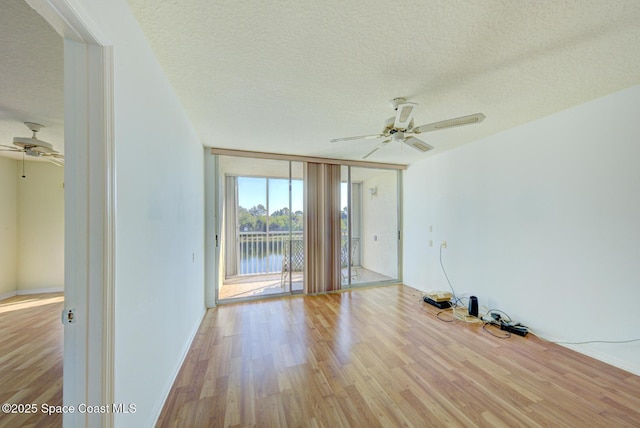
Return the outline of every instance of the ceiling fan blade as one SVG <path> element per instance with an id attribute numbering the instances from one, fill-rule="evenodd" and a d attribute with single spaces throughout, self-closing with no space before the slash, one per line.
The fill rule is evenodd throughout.
<path id="1" fill-rule="evenodd" d="M 387 136 L 383 134 L 378 134 L 376 135 L 372 135 L 358 136 L 350 137 L 338 138 L 330 140 L 331 143 L 346 141 L 357 140 L 370 139 L 381 138 Z"/>
<path id="2" fill-rule="evenodd" d="M 362 157 L 362 159 L 366 159 L 367 158 L 380 149 L 391 140 L 389 139 L 382 142 L 372 149 L 372 150 Z"/>
<path id="3" fill-rule="evenodd" d="M 63 159 L 53 158 L 47 158 L 47 162 L 48 161 L 53 164 L 60 167 L 64 166 L 64 162 Z"/>
<path id="4" fill-rule="evenodd" d="M 411 132 L 416 134 L 450 128 L 460 126 L 474 124 L 482 122 L 486 116 L 482 113 L 478 113 L 469 115 L 428 124 L 416 127 Z"/>
<path id="5" fill-rule="evenodd" d="M 41 152 L 40 157 L 47 158 L 53 158 L 55 159 L 64 160 L 64 156 L 57 152 L 53 153 L 42 153 Z"/>
<path id="6" fill-rule="evenodd" d="M 415 111 L 416 103 L 402 103 L 397 106 L 397 110 L 395 119 L 394 124 L 394 129 L 404 130 L 408 129 L 410 125 L 414 115 Z"/>
<path id="7" fill-rule="evenodd" d="M 404 140 L 406 144 L 415 149 L 422 152 L 425 152 L 433 149 L 433 147 L 426 143 L 414 137 L 409 137 Z"/>
<path id="8" fill-rule="evenodd" d="M 21 151 L 23 150 L 16 148 L 18 147 L 5 145 L 0 144 L 0 147 L 3 147 L 11 150 L 12 151 Z"/>

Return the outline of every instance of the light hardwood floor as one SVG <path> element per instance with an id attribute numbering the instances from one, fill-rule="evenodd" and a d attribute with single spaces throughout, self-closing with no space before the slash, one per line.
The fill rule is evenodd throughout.
<path id="1" fill-rule="evenodd" d="M 421 302 L 419 291 L 405 286 L 387 286 L 312 297 L 292 297 L 221 306 L 208 311 L 163 409 L 158 425 L 186 427 L 267 426 L 275 427 L 314 426 L 337 427 L 468 426 L 640 427 L 640 377 L 529 335 L 502 340 L 489 335 L 478 325 L 441 322 L 435 316 L 438 310 Z"/>
<path id="2" fill-rule="evenodd" d="M 58 427 L 62 425 L 62 415 L 50 416 L 41 412 L 42 404 L 57 406 L 62 405 L 62 383 L 63 327 L 60 320 L 64 299 L 62 293 L 17 296 L 0 301 L 0 403 L 36 404 L 37 412 L 30 414 L 7 414 L 0 411 L 0 427 Z"/>

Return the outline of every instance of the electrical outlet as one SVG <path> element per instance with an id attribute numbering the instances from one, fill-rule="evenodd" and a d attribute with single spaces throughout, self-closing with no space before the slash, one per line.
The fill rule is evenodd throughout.
<path id="1" fill-rule="evenodd" d="M 447 241 L 445 240 L 443 240 L 441 246 L 446 249 L 447 247 Z"/>
<path id="2" fill-rule="evenodd" d="M 433 240 L 429 240 L 429 247 L 433 247 Z"/>

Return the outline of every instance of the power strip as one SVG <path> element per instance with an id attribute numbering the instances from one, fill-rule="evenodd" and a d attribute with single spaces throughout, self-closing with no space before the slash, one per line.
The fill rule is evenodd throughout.
<path id="1" fill-rule="evenodd" d="M 523 336 L 523 337 L 527 335 L 528 331 L 527 327 L 520 325 L 513 325 L 509 323 L 500 323 L 500 329 L 518 335 Z"/>

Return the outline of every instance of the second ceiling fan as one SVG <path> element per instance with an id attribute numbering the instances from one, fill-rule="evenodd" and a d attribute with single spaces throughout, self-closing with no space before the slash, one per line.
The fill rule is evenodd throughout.
<path id="1" fill-rule="evenodd" d="M 356 140 L 386 138 L 363 157 L 364 160 L 386 145 L 393 141 L 399 141 L 419 151 L 425 152 L 434 148 L 413 135 L 466 125 L 474 124 L 482 122 L 485 118 L 484 113 L 478 113 L 454 118 L 415 127 L 413 120 L 417 103 L 407 102 L 405 98 L 396 98 L 390 101 L 392 107 L 396 110 L 396 115 L 386 120 L 382 133 L 378 134 L 330 139 L 332 143 L 345 141 Z"/>
<path id="2" fill-rule="evenodd" d="M 52 144 L 37 138 L 37 133 L 44 128 L 44 125 L 32 122 L 23 122 L 32 132 L 32 137 L 13 137 L 13 146 L 11 146 L 0 144 L 0 151 L 23 153 L 23 160 L 25 155 L 32 157 L 45 159 L 61 167 L 64 162 L 64 156 L 54 149 Z"/>

